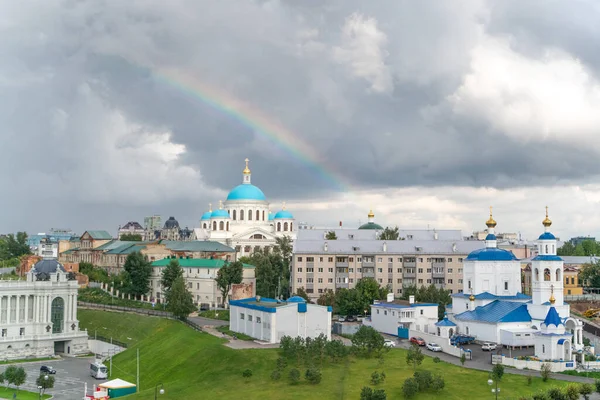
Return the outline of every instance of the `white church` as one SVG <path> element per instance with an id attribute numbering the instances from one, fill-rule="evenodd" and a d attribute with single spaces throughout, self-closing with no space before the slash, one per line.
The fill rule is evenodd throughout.
<path id="1" fill-rule="evenodd" d="M 200 221 L 200 227 L 194 229 L 193 238 L 197 240 L 207 240 L 219 242 L 228 246 L 235 248 L 238 256 L 247 255 L 258 249 L 270 249 L 276 245 L 276 237 L 290 236 L 295 241 L 297 228 L 294 217 L 285 207 L 285 202 L 280 210 L 273 214 L 270 209 L 270 205 L 261 189 L 251 183 L 251 172 L 248 164 L 250 160 L 246 159 L 246 165 L 244 170 L 242 183 L 231 190 L 228 195 L 225 202 L 219 201 L 218 209 L 213 210 L 211 205 L 208 211 L 203 214 Z"/>
<path id="2" fill-rule="evenodd" d="M 546 210 L 546 217 L 542 223 L 546 231 L 539 236 L 537 243 L 538 254 L 532 261 L 532 297 L 521 294 L 521 271 L 520 262 L 512 252 L 498 248 L 494 229 L 496 225 L 490 207 L 490 217 L 486 224 L 488 228 L 488 234 L 485 240 L 485 248 L 474 251 L 464 260 L 463 275 L 464 293 L 453 294 L 452 305 L 448 307 L 448 324 L 454 325 L 454 332 L 474 336 L 478 341 L 499 343 L 505 346 L 534 346 L 535 356 L 543 360 L 571 360 L 573 350 L 583 349 L 582 320 L 570 317 L 570 306 L 563 301 L 563 261 L 557 254 L 557 240 L 549 230 L 552 223 Z"/>

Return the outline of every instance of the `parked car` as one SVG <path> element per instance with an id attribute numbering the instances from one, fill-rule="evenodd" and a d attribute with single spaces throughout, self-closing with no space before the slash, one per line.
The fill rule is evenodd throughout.
<path id="1" fill-rule="evenodd" d="M 395 347 L 396 345 L 396 343 L 394 341 L 387 339 L 384 342 L 384 347 Z"/>
<path id="2" fill-rule="evenodd" d="M 426 344 L 426 348 L 431 351 L 436 352 L 441 352 L 442 350 L 442 349 L 439 345 L 435 343 L 430 342 Z"/>
<path id="3" fill-rule="evenodd" d="M 346 317 L 346 322 L 357 322 L 358 320 L 356 316 L 354 316 L 350 315 Z"/>
<path id="4" fill-rule="evenodd" d="M 42 365 L 40 368 L 40 372 L 43 373 L 52 374 L 56 374 L 56 370 L 52 367 L 50 366 L 46 366 Z"/>
<path id="5" fill-rule="evenodd" d="M 450 341 L 451 345 L 455 346 L 462 345 L 470 344 L 475 341 L 475 337 L 466 335 L 455 335 L 451 337 Z"/>
<path id="6" fill-rule="evenodd" d="M 411 337 L 409 340 L 410 342 L 419 346 L 425 346 L 426 344 L 424 340 L 422 338 L 418 337 Z"/>
<path id="7" fill-rule="evenodd" d="M 496 350 L 497 346 L 497 345 L 493 343 L 486 342 L 482 344 L 482 350 L 485 351 L 489 351 Z"/>

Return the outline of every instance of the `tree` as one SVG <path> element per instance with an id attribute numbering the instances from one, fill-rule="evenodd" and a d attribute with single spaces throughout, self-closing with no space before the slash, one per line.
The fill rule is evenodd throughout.
<path id="1" fill-rule="evenodd" d="M 583 383 L 580 387 L 580 393 L 584 398 L 584 400 L 589 400 L 590 395 L 594 392 L 594 389 L 592 385 L 588 383 Z"/>
<path id="2" fill-rule="evenodd" d="M 366 386 L 362 388 L 360 396 L 360 400 L 386 400 L 387 398 L 385 391 L 386 390 L 380 389 L 373 390 L 373 389 L 367 386 Z"/>
<path id="3" fill-rule="evenodd" d="M 4 385 L 6 379 L 5 378 L 5 373 L 3 372 L 1 373 L 0 374 L 0 384 L 3 385 Z"/>
<path id="4" fill-rule="evenodd" d="M 412 366 L 415 371 L 416 371 L 417 366 L 419 366 L 422 362 L 425 356 L 423 354 L 420 347 L 416 345 L 413 344 L 409 349 L 407 353 L 406 354 L 406 362 L 407 364 Z"/>
<path id="5" fill-rule="evenodd" d="M 319 369 L 312 367 L 308 369 L 307 369 L 305 373 L 305 379 L 312 384 L 319 384 L 322 378 L 322 375 Z"/>
<path id="6" fill-rule="evenodd" d="M 150 288 L 150 279 L 152 267 L 147 257 L 138 252 L 133 252 L 127 256 L 124 266 L 125 290 L 132 295 L 139 296 L 147 294 Z"/>
<path id="7" fill-rule="evenodd" d="M 222 294 L 222 299 L 223 303 L 227 303 L 227 298 L 233 284 L 238 284 L 242 282 L 243 276 L 243 264 L 237 260 L 236 262 L 228 263 L 226 262 L 219 270 L 217 274 L 216 283 Z"/>
<path id="8" fill-rule="evenodd" d="M 180 265 L 177 259 L 172 259 L 169 263 L 166 268 L 164 268 L 161 275 L 161 279 L 160 283 L 166 295 L 169 291 L 174 281 L 179 277 L 183 277 L 183 270 Z"/>
<path id="9" fill-rule="evenodd" d="M 120 240 L 123 241 L 142 241 L 142 236 L 139 234 L 127 233 L 120 235 Z"/>
<path id="10" fill-rule="evenodd" d="M 549 378 L 552 371 L 552 367 L 550 363 L 543 363 L 540 368 L 540 377 L 541 375 L 543 381 L 546 382 Z"/>
<path id="11" fill-rule="evenodd" d="M 362 300 L 359 292 L 355 289 L 349 289 L 343 288 L 337 290 L 335 299 L 335 303 L 337 307 L 337 312 L 343 315 L 358 315 L 362 313 L 364 309 L 364 304 Z"/>
<path id="12" fill-rule="evenodd" d="M 25 383 L 27 375 L 23 367 L 9 366 L 5 371 L 5 377 L 9 385 L 12 384 L 19 390 L 19 387 Z"/>
<path id="13" fill-rule="evenodd" d="M 47 375 L 41 374 L 36 380 L 36 384 L 37 386 L 42 388 L 42 396 L 48 388 L 49 389 L 50 389 L 54 387 L 55 381 L 55 377 L 52 375 Z"/>
<path id="14" fill-rule="evenodd" d="M 297 369 L 295 368 L 290 370 L 289 375 L 290 382 L 293 384 L 297 384 L 299 382 L 300 378 L 300 371 Z"/>
<path id="15" fill-rule="evenodd" d="M 193 301 L 193 297 L 186 287 L 184 279 L 181 275 L 180 277 L 176 278 L 166 296 L 167 306 L 167 310 L 173 313 L 178 318 L 183 320 L 187 318 L 188 315 L 196 309 Z"/>
<path id="16" fill-rule="evenodd" d="M 431 388 L 436 392 L 438 392 L 442 390 L 445 386 L 445 382 L 442 376 L 440 375 L 435 375 L 431 384 Z"/>
<path id="17" fill-rule="evenodd" d="M 337 236 L 335 231 L 328 231 L 325 236 L 325 239 L 328 240 L 337 240 Z"/>
<path id="18" fill-rule="evenodd" d="M 353 336 L 351 340 L 353 349 L 358 355 L 369 357 L 373 354 L 382 352 L 386 348 L 384 345 L 385 340 L 382 335 L 373 328 L 363 325 L 361 325 L 357 332 Z"/>
<path id="19" fill-rule="evenodd" d="M 423 371 L 415 371 L 413 375 L 413 376 L 416 380 L 420 391 L 424 391 L 430 388 L 433 382 L 433 377 L 430 371 L 425 370 Z"/>
<path id="20" fill-rule="evenodd" d="M 492 379 L 496 381 L 501 381 L 502 378 L 504 374 L 504 366 L 501 364 L 495 364 L 492 370 L 491 375 Z"/>
<path id="21" fill-rule="evenodd" d="M 379 240 L 398 240 L 399 236 L 399 229 L 397 226 L 393 228 L 387 227 L 383 230 L 379 236 Z"/>
<path id="22" fill-rule="evenodd" d="M 247 381 L 252 377 L 253 373 L 251 369 L 247 369 L 243 371 L 242 375 L 246 380 Z"/>
<path id="23" fill-rule="evenodd" d="M 442 288 L 438 289 L 433 284 L 427 287 L 422 285 L 419 289 L 415 285 L 403 288 L 403 299 L 408 300 L 411 295 L 415 296 L 415 301 L 427 303 L 439 303 L 438 312 L 438 319 L 443 319 L 446 305 L 450 304 L 452 300 L 449 291 Z"/>
<path id="24" fill-rule="evenodd" d="M 561 247 L 557 249 L 557 255 L 562 256 L 570 256 L 574 255 L 575 252 L 575 248 L 571 242 L 565 242 Z"/>
<path id="25" fill-rule="evenodd" d="M 26 232 L 17 232 L 17 234 L 15 235 L 11 233 L 0 239 L 0 260 L 7 260 L 20 257 L 23 255 L 31 254 L 29 246 L 27 242 L 28 236 Z"/>
<path id="26" fill-rule="evenodd" d="M 110 282 L 110 278 L 106 270 L 95 266 L 91 263 L 87 262 L 79 262 L 79 272 L 82 274 L 87 275 L 90 281 L 95 282 L 103 282 L 107 283 Z"/>
<path id="27" fill-rule="evenodd" d="M 327 289 L 317 300 L 317 304 L 323 306 L 330 306 L 334 308 L 335 309 L 336 300 L 336 296 L 334 291 L 331 289 Z"/>
<path id="28" fill-rule="evenodd" d="M 402 387 L 402 391 L 405 398 L 409 399 L 415 397 L 419 390 L 419 386 L 418 383 L 415 378 L 407 378 L 404 382 Z"/>
<path id="29" fill-rule="evenodd" d="M 303 298 L 307 303 L 311 303 L 311 302 L 307 293 L 304 289 L 303 287 L 299 288 L 298 288 L 295 294 L 295 295 Z"/>
<path id="30" fill-rule="evenodd" d="M 362 304 L 362 309 L 367 310 L 367 314 L 370 314 L 370 305 L 376 300 L 384 299 L 388 292 L 388 287 L 383 288 L 379 286 L 378 282 L 373 278 L 361 278 L 357 283 L 355 288 L 358 292 L 360 296 Z"/>
<path id="31" fill-rule="evenodd" d="M 579 275 L 580 279 L 584 282 L 586 286 L 595 287 L 600 287 L 600 262 L 595 263 L 585 264 L 581 269 Z"/>
<path id="32" fill-rule="evenodd" d="M 462 352 L 460 359 L 459 359 L 462 366 L 464 366 L 464 365 L 466 361 L 466 356 L 464 352 Z"/>

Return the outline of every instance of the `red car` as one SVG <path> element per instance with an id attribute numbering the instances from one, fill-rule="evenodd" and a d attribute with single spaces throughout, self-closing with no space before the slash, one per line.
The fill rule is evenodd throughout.
<path id="1" fill-rule="evenodd" d="M 422 338 L 418 337 L 411 337 L 409 340 L 410 342 L 419 346 L 425 346 L 426 344 L 424 340 Z"/>

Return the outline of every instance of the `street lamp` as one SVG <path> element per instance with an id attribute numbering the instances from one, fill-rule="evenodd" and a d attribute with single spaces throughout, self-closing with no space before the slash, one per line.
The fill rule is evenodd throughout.
<path id="1" fill-rule="evenodd" d="M 498 380 L 494 380 L 490 379 L 486 382 L 488 382 L 488 385 L 492 386 L 495 382 L 495 388 L 493 388 L 491 389 L 492 393 L 495 393 L 495 398 L 498 399 L 498 393 L 500 392 L 500 388 L 498 388 Z"/>
<path id="2" fill-rule="evenodd" d="M 44 376 L 44 380 L 43 385 L 39 385 L 38 387 L 39 393 L 39 399 L 43 398 L 42 397 L 42 390 L 46 391 L 45 390 L 49 377 L 46 373 Z"/>
<path id="3" fill-rule="evenodd" d="M 161 395 L 165 393 L 163 386 L 163 384 L 162 383 L 155 385 L 155 400 L 157 400 L 159 392 Z M 159 388 L 160 385 L 160 390 Z"/>

